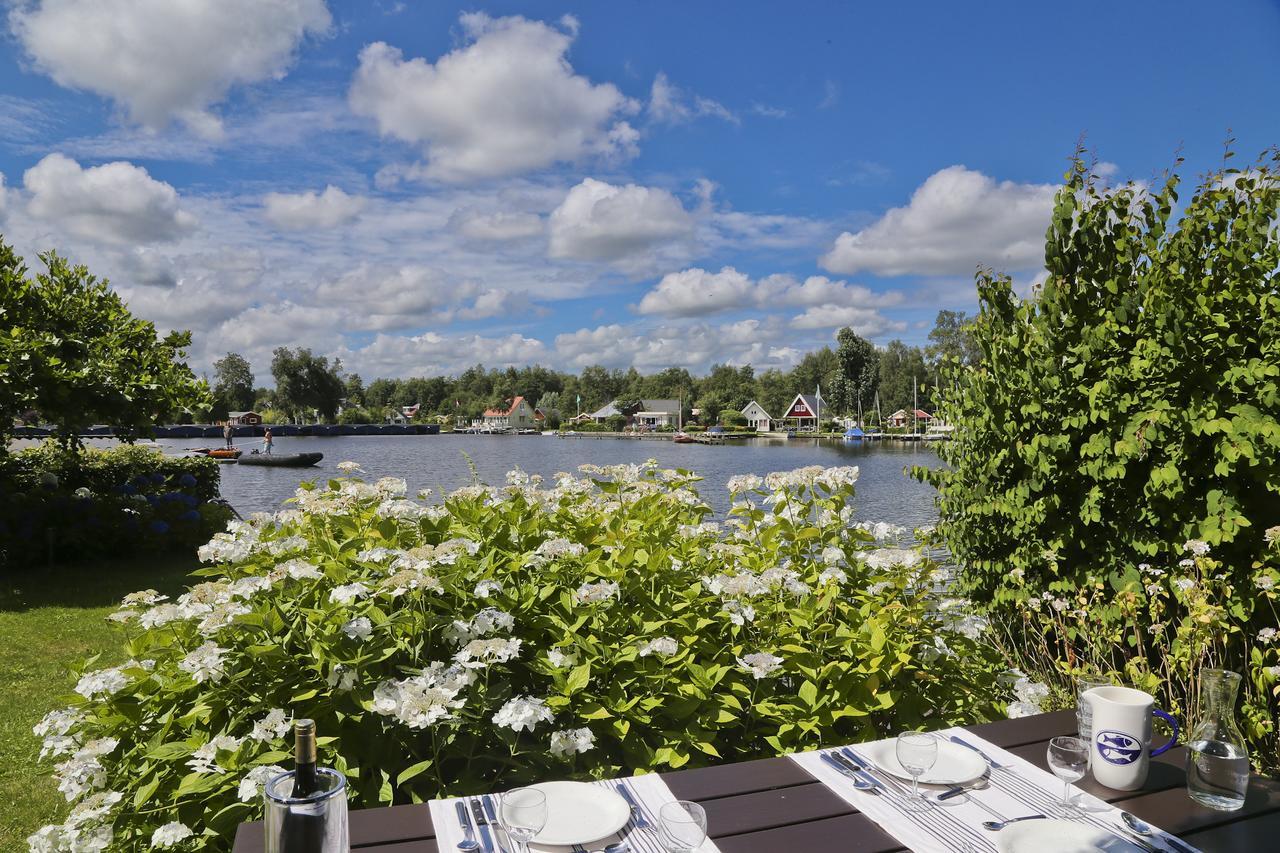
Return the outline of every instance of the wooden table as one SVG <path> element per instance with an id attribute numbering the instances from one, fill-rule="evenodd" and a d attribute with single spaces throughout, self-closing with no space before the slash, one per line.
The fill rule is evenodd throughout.
<path id="1" fill-rule="evenodd" d="M 798 851 L 847 851 L 851 853 L 882 853 L 905 850 L 898 842 L 787 758 L 773 758 L 662 774 L 663 778 L 678 798 L 697 801 L 705 807 L 711 834 L 723 853 L 794 853 Z M 1242 810 L 1228 813 L 1203 808 L 1189 799 L 1185 791 L 1185 747 L 1178 747 L 1153 759 L 1149 778 L 1142 791 L 1120 792 L 1103 788 L 1088 778 L 1077 786 L 1153 823 L 1209 853 L 1280 849 L 1280 781 L 1254 775 Z M 418 804 L 352 811 L 349 817 L 352 849 L 371 853 L 435 853 L 434 832 L 427 805 Z M 1050 737 L 1076 732 L 1075 712 L 1065 711 L 968 727 L 974 733 L 1046 770 L 1046 746 Z M 260 853 L 264 847 L 262 825 L 258 822 L 240 825 L 235 842 L 234 853 Z"/>

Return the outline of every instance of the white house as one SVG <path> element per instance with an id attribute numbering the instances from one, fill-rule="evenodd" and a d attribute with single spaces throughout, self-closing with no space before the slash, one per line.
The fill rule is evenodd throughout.
<path id="1" fill-rule="evenodd" d="M 749 426 L 759 432 L 770 432 L 772 425 L 772 418 L 757 401 L 753 400 L 742 410 L 741 414 L 746 418 Z"/>
<path id="2" fill-rule="evenodd" d="M 796 427 L 802 430 L 818 429 L 818 421 L 827 408 L 826 402 L 818 395 L 798 394 L 785 414 L 784 419 L 793 422 Z"/>
<path id="3" fill-rule="evenodd" d="M 537 426 L 534 407 L 522 396 L 516 396 L 510 402 L 508 408 L 488 409 L 484 412 L 484 425 L 489 428 L 504 429 L 531 429 Z"/>
<path id="4" fill-rule="evenodd" d="M 652 428 L 677 425 L 680 418 L 680 401 L 676 399 L 644 399 L 639 401 L 642 405 L 642 409 L 631 416 L 631 425 Z M 599 410 L 591 414 L 591 418 L 599 423 L 613 416 L 621 414 L 616 407 L 617 399 Z"/>

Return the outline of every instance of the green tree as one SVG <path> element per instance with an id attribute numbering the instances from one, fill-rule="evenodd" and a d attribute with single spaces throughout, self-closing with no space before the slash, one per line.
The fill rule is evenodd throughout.
<path id="1" fill-rule="evenodd" d="M 331 365 L 327 357 L 314 355 L 308 348 L 291 349 L 280 346 L 273 351 L 272 372 L 276 382 L 278 400 L 294 418 L 308 417 L 315 411 L 325 420 L 333 420 L 345 392 L 345 386 L 341 376 L 341 364 L 337 360 Z"/>
<path id="2" fill-rule="evenodd" d="M 159 338 L 153 323 L 134 317 L 109 284 L 51 251 L 39 256 L 47 271 L 29 279 L 27 268 L 9 245 L 0 240 L 0 454 L 5 454 L 15 418 L 33 410 L 57 427 L 57 437 L 68 446 L 78 446 L 78 435 L 92 424 L 110 424 L 125 441 L 148 435 L 156 424 L 179 419 L 212 404 L 206 382 L 197 379 L 185 361 L 191 333 L 177 330 Z"/>
<path id="3" fill-rule="evenodd" d="M 873 344 L 855 333 L 847 326 L 838 331 L 836 356 L 838 364 L 838 376 L 831 395 L 833 414 L 853 415 L 861 409 L 870 408 L 880 381 L 879 363 L 880 358 Z"/>
<path id="4" fill-rule="evenodd" d="M 354 408 L 365 406 L 365 390 L 362 379 L 359 374 L 351 374 L 345 379 L 344 386 L 344 396 L 347 401 L 349 406 Z"/>
<path id="5" fill-rule="evenodd" d="M 927 409 L 932 405 L 925 382 L 929 374 L 921 348 L 906 345 L 900 340 L 895 339 L 888 343 L 884 351 L 880 353 L 879 388 L 880 412 L 886 418 L 899 409 L 910 411 L 914 400 Z"/>
<path id="6" fill-rule="evenodd" d="M 839 376 L 839 361 L 834 351 L 829 346 L 805 354 L 791 373 L 793 390 L 786 403 L 790 403 L 796 393 L 813 394 L 818 387 L 828 389 L 823 393 L 824 399 L 829 395 Z M 778 417 L 782 416 L 771 412 Z"/>
<path id="7" fill-rule="evenodd" d="M 930 344 L 925 351 L 931 364 L 936 366 L 949 359 L 965 365 L 976 364 L 982 357 L 981 348 L 973 334 L 972 328 L 976 318 L 968 316 L 965 312 L 946 310 L 940 310 L 937 315 L 934 328 L 928 336 Z"/>
<path id="8" fill-rule="evenodd" d="M 1084 163 L 1077 160 L 1056 200 L 1046 242 L 1048 277 L 1036 296 L 1020 300 L 1007 277 L 984 272 L 977 276 L 981 311 L 971 330 L 983 356 L 974 364 L 949 367 L 943 410 L 957 437 L 939 450 L 948 465 L 926 475 L 939 489 L 940 525 L 973 593 L 983 600 L 1010 601 L 1023 589 L 1070 590 L 1096 576 L 1116 586 L 1136 576 L 1136 564 L 1175 565 L 1187 539 L 1209 542 L 1215 558 L 1234 570 L 1236 589 L 1250 589 L 1252 569 L 1265 549 L 1264 530 L 1280 522 L 1280 239 L 1276 236 L 1280 191 L 1276 154 L 1245 172 L 1233 170 L 1207 176 L 1179 215 L 1176 174 L 1149 193 L 1138 187 L 1098 188 Z"/>
<path id="9" fill-rule="evenodd" d="M 213 390 L 214 404 L 214 417 L 225 418 L 229 411 L 243 411 L 252 409 L 255 401 L 254 378 L 249 362 L 237 353 L 229 352 L 222 358 L 213 363 L 215 379 Z"/>

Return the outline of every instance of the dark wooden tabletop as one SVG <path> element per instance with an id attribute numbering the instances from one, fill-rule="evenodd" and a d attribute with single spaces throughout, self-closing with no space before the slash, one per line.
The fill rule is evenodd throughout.
<path id="1" fill-rule="evenodd" d="M 879 853 L 904 850 L 901 844 L 787 758 L 774 758 L 663 774 L 663 778 L 678 798 L 700 802 L 706 810 L 712 837 L 723 853 L 791 853 L 798 850 Z M 1254 775 L 1244 807 L 1232 813 L 1205 809 L 1188 798 L 1185 789 L 1185 747 L 1178 747 L 1153 759 L 1147 784 L 1137 792 L 1121 792 L 1103 788 L 1088 777 L 1077 786 L 1177 835 L 1207 853 L 1280 850 L 1280 781 Z M 370 853 L 435 853 L 437 846 L 428 807 L 420 804 L 352 811 L 349 818 L 352 849 Z M 1065 711 L 968 727 L 974 733 L 1046 770 L 1046 745 L 1051 737 L 1076 732 L 1075 712 Z M 264 842 L 261 822 L 240 825 L 235 842 L 234 853 L 262 853 Z"/>

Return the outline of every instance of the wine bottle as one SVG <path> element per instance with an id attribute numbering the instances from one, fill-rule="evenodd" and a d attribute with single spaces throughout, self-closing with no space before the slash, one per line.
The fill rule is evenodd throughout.
<path id="1" fill-rule="evenodd" d="M 290 805 L 281 825 L 280 836 L 280 853 L 324 853 L 326 817 L 322 803 L 306 803 L 307 799 L 321 793 L 317 765 L 316 730 L 314 721 L 309 719 L 295 720 L 294 777 L 291 799 L 305 801 Z"/>

